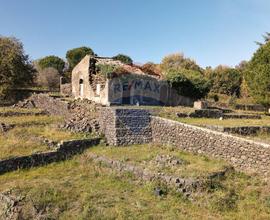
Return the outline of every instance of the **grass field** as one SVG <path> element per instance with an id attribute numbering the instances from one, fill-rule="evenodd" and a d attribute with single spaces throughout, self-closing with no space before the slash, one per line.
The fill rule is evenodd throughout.
<path id="1" fill-rule="evenodd" d="M 159 197 L 154 195 L 154 189 L 158 184 L 154 182 L 145 182 L 139 181 L 129 173 L 125 174 L 119 174 L 110 169 L 98 164 L 93 163 L 87 156 L 89 153 L 108 152 L 107 156 L 111 155 L 112 150 L 102 146 L 98 146 L 88 150 L 82 155 L 77 156 L 71 160 L 25 171 L 18 171 L 0 176 L 0 190 L 4 191 L 12 188 L 15 193 L 25 196 L 24 215 L 29 217 L 32 208 L 31 204 L 35 205 L 36 209 L 46 214 L 48 219 L 244 219 L 270 219 L 270 199 L 269 186 L 262 182 L 259 178 L 253 177 L 249 177 L 240 173 L 234 173 L 229 175 L 226 180 L 220 182 L 210 191 L 198 194 L 193 201 L 189 201 L 173 190 L 169 189 L 166 195 Z M 133 153 L 137 150 L 139 156 L 142 146 L 137 146 L 136 150 L 130 149 L 133 147 L 125 147 L 133 151 L 129 156 L 134 158 Z M 119 151 L 119 155 L 123 154 L 124 148 L 116 148 L 115 152 Z M 193 155 L 189 155 L 190 160 Z M 210 164 L 215 162 L 209 161 Z"/>
<path id="2" fill-rule="evenodd" d="M 155 172 L 161 172 L 186 177 L 203 177 L 228 165 L 223 161 L 183 152 L 175 149 L 170 146 L 159 146 L 151 144 L 143 145 L 116 147 L 109 147 L 101 145 L 90 148 L 83 153 L 63 162 L 55 163 L 42 167 L 15 171 L 0 176 L 0 192 L 11 191 L 13 195 L 23 197 L 23 219 L 34 219 L 33 210 L 46 219 L 134 219 L 244 219 L 270 219 L 270 184 L 257 176 L 249 176 L 235 171 L 227 175 L 225 179 L 214 182 L 212 187 L 195 195 L 192 200 L 185 199 L 182 194 L 155 181 L 151 182 L 141 181 L 130 173 L 117 173 L 113 170 L 99 163 L 94 163 L 88 156 L 92 154 L 102 155 L 112 159 L 119 160 L 124 162 L 142 166 Z M 40 142 L 40 138 L 47 138 L 55 141 L 78 138 L 91 137 L 91 135 L 77 134 L 59 130 L 56 125 L 64 120 L 60 117 L 42 116 L 1 117 L 0 122 L 12 123 L 17 126 L 6 133 L 0 135 L 0 158 L 29 154 L 38 151 L 46 150 L 48 148 Z M 176 168 L 155 167 L 151 162 L 155 159 L 157 155 L 172 155 L 186 163 Z M 166 193 L 162 196 L 156 196 L 154 192 L 155 187 L 161 187 Z"/>
<path id="3" fill-rule="evenodd" d="M 14 128 L 5 133 L 0 133 L 0 159 L 8 158 L 14 156 L 19 156 L 26 155 L 37 152 L 49 150 L 48 146 L 44 142 L 45 139 L 58 142 L 62 140 L 78 139 L 90 137 L 91 136 L 81 133 L 76 134 L 71 132 L 60 130 L 57 125 L 64 120 L 63 118 L 54 116 L 12 116 L 8 117 L 0 117 L 0 122 L 16 125 Z"/>
<path id="4" fill-rule="evenodd" d="M 148 144 L 146 145 L 135 145 L 131 147 L 99 147 L 93 148 L 92 152 L 100 156 L 105 156 L 112 159 L 121 161 L 129 163 L 129 164 L 138 165 L 155 172 L 164 172 L 176 175 L 180 177 L 193 177 L 206 176 L 212 172 L 218 171 L 222 169 L 227 164 L 220 160 L 210 160 L 209 158 L 202 156 L 195 156 L 191 154 L 182 152 L 170 146 L 156 146 L 152 144 Z M 185 163 L 179 166 L 171 167 L 159 167 L 155 165 L 155 160 L 157 155 L 169 155 L 181 160 Z"/>

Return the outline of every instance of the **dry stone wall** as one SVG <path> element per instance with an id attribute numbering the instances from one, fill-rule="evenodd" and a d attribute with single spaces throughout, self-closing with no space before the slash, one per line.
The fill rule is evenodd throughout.
<path id="1" fill-rule="evenodd" d="M 63 116 L 65 115 L 69 115 L 69 103 L 62 100 L 61 99 L 52 97 L 47 94 L 33 94 L 32 96 L 27 99 L 16 104 L 14 107 L 31 108 L 37 108 L 45 110 L 48 113 L 52 115 L 59 115 Z M 30 113 L 28 114 L 32 114 L 34 113 Z M 23 113 L 26 114 L 28 113 Z"/>
<path id="2" fill-rule="evenodd" d="M 99 144 L 100 140 L 101 139 L 98 138 L 94 139 L 76 140 L 64 141 L 58 145 L 56 149 L 50 151 L 38 153 L 33 154 L 25 156 L 13 157 L 8 159 L 0 160 L 0 174 L 3 174 L 7 172 L 14 171 L 18 169 L 35 167 L 48 164 L 54 162 L 61 161 L 71 157 L 72 156 L 81 152 L 87 148 L 91 146 Z"/>
<path id="3" fill-rule="evenodd" d="M 152 117 L 151 121 L 153 142 L 163 144 L 170 144 L 175 146 L 180 149 L 195 153 L 203 154 L 226 160 L 237 168 L 244 171 L 253 172 L 270 176 L 270 145 L 265 144 L 244 139 L 220 132 L 214 131 L 204 128 L 202 128 L 158 117 Z"/>
<path id="4" fill-rule="evenodd" d="M 141 109 L 116 108 L 107 108 L 103 107 L 105 108 L 101 108 L 100 118 L 100 122 L 101 130 L 104 133 L 108 143 L 111 145 L 124 145 L 139 144 L 148 143 L 152 141 L 151 117 L 149 111 Z"/>

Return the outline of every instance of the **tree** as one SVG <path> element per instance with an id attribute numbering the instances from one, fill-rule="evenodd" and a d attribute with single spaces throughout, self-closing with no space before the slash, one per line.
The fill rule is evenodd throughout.
<path id="1" fill-rule="evenodd" d="M 191 58 L 185 58 L 183 54 L 181 53 L 174 53 L 176 54 L 171 54 L 163 58 L 160 67 L 161 65 L 161 69 L 165 72 L 167 72 L 171 69 L 176 70 L 186 69 L 187 70 L 192 70 L 200 72 L 203 72 L 201 68 L 197 65 L 195 61 L 190 59 Z"/>
<path id="2" fill-rule="evenodd" d="M 75 48 L 67 51 L 66 56 L 67 62 L 68 60 L 70 70 L 72 70 L 86 55 L 90 55 L 94 56 L 95 55 L 92 49 L 88 47 L 78 47 L 80 48 Z"/>
<path id="3" fill-rule="evenodd" d="M 242 75 L 240 70 L 233 68 L 232 68 L 225 66 L 221 66 L 221 65 L 217 67 L 209 74 L 209 81 L 210 79 L 212 85 L 211 88 L 211 92 L 224 94 L 229 95 L 234 95 L 239 96 L 240 94 L 240 89 L 242 81 Z"/>
<path id="4" fill-rule="evenodd" d="M 37 84 L 42 87 L 48 88 L 49 90 L 53 90 L 57 88 L 59 88 L 60 84 L 60 75 L 56 68 L 49 67 L 42 70 L 37 75 Z"/>
<path id="5" fill-rule="evenodd" d="M 51 67 L 56 69 L 59 73 L 63 73 L 64 68 L 65 66 L 65 62 L 60 58 L 56 56 L 47 56 L 43 58 L 38 61 L 38 64 L 42 70 L 46 68 L 47 68 Z"/>
<path id="6" fill-rule="evenodd" d="M 264 39 L 264 43 L 259 42 L 255 41 L 256 44 L 260 46 L 261 46 L 269 42 L 270 42 L 270 33 L 268 32 L 266 32 L 265 35 L 262 35 Z"/>
<path id="7" fill-rule="evenodd" d="M 14 88 L 23 87 L 27 86 L 33 83 L 34 75 L 35 75 L 35 71 L 29 59 L 28 55 L 25 54 L 23 47 L 23 45 L 18 39 L 14 38 L 4 37 L 0 37 L 0 97 L 5 98 Z"/>
<path id="8" fill-rule="evenodd" d="M 208 81 L 203 77 L 201 73 L 193 70 L 184 70 L 186 69 L 178 70 L 174 70 L 170 69 L 166 74 L 166 78 L 173 88 L 177 91 L 179 95 L 181 95 L 198 99 L 205 97 L 208 93 L 210 89 L 210 85 Z"/>
<path id="9" fill-rule="evenodd" d="M 119 54 L 111 58 L 114 60 L 116 60 L 120 61 L 125 64 L 132 65 L 133 64 L 133 60 L 128 56 L 123 54 Z"/>
<path id="10" fill-rule="evenodd" d="M 246 81 L 252 96 L 256 101 L 264 105 L 269 107 L 270 105 L 270 42 L 268 42 L 260 47 L 254 54 L 248 65 L 247 69 L 245 72 L 245 79 Z"/>

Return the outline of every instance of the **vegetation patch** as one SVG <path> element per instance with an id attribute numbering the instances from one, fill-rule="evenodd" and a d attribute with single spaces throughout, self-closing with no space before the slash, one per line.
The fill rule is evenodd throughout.
<path id="1" fill-rule="evenodd" d="M 269 186 L 256 177 L 250 177 L 240 173 L 234 173 L 228 174 L 224 180 L 217 183 L 208 191 L 197 195 L 196 199 L 189 201 L 182 197 L 181 194 L 173 190 L 169 190 L 163 185 L 157 182 L 146 182 L 138 181 L 134 176 L 123 173 L 117 173 L 110 169 L 95 163 L 88 159 L 88 153 L 97 152 L 106 147 L 104 146 L 100 146 L 89 149 L 84 155 L 79 155 L 68 161 L 53 164 L 43 167 L 18 171 L 0 176 L 0 190 L 5 191 L 12 188 L 14 194 L 25 198 L 23 203 L 24 219 L 35 217 L 34 213 L 40 213 L 50 219 L 122 219 L 130 218 L 133 219 L 177 219 L 181 218 L 186 219 L 266 219 L 270 217 L 270 209 L 267 202 L 269 195 Z M 157 189 L 164 191 L 162 197 L 156 194 Z M 122 152 L 122 148 L 115 148 L 115 151 L 119 150 L 119 156 Z M 32 212 L 30 207 L 35 207 L 36 211 Z M 134 158 L 133 152 L 129 155 Z"/>

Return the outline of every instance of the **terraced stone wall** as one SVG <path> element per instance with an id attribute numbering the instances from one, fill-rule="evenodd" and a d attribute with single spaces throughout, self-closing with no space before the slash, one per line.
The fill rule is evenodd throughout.
<path id="1" fill-rule="evenodd" d="M 230 135 L 228 134 L 194 126 L 158 117 L 152 117 L 151 120 L 153 142 L 161 144 L 171 144 L 182 150 L 188 151 L 194 153 L 202 154 L 222 159 L 230 163 L 240 170 L 262 174 L 270 177 L 270 145 L 249 140 Z"/>
<path id="2" fill-rule="evenodd" d="M 105 108 L 101 108 L 100 121 L 101 129 L 102 133 L 104 133 L 108 143 L 111 145 L 124 145 L 139 144 L 148 143 L 152 141 L 151 116 L 149 111 L 141 109 L 116 108 L 107 108 L 103 107 Z"/>

